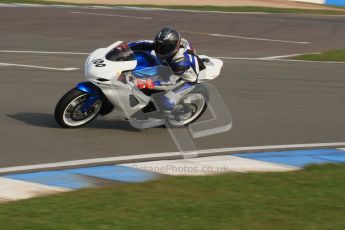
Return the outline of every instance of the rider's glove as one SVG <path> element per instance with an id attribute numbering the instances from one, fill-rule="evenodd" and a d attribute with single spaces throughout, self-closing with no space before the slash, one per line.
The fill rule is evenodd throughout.
<path id="1" fill-rule="evenodd" d="M 150 79 L 147 80 L 145 85 L 147 89 L 154 89 L 155 87 L 155 83 Z"/>
<path id="2" fill-rule="evenodd" d="M 136 87 L 140 89 L 153 89 L 155 88 L 155 84 L 151 79 L 145 80 L 140 79 L 136 79 L 135 82 Z"/>
<path id="3" fill-rule="evenodd" d="M 136 79 L 135 82 L 135 86 L 140 89 L 144 89 L 145 87 L 145 81 L 140 79 Z"/>

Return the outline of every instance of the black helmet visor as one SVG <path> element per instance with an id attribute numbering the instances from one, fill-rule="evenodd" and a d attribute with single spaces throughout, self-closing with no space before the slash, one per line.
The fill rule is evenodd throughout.
<path id="1" fill-rule="evenodd" d="M 157 55 L 164 56 L 168 56 L 174 52 L 176 48 L 176 44 L 173 44 L 157 42 L 156 45 L 156 50 L 155 50 Z"/>

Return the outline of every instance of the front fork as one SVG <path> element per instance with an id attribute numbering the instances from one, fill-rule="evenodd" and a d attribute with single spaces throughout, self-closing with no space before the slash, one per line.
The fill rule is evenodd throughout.
<path id="1" fill-rule="evenodd" d="M 90 82 L 81 82 L 75 87 L 79 90 L 88 94 L 89 96 L 83 105 L 80 110 L 83 112 L 88 112 L 92 107 L 97 100 L 102 100 L 102 107 L 99 113 L 103 116 L 111 112 L 114 108 L 110 101 L 106 98 L 101 89 L 94 84 Z"/>

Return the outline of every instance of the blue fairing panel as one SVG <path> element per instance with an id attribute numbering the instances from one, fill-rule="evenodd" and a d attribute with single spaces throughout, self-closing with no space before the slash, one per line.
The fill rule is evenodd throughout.
<path id="1" fill-rule="evenodd" d="M 134 54 L 136 58 L 137 62 L 137 66 L 136 66 L 135 70 L 145 69 L 146 68 L 153 67 L 159 65 L 161 65 L 161 63 L 157 57 L 149 53 L 140 51 L 135 51 Z"/>
<path id="2" fill-rule="evenodd" d="M 88 93 L 92 95 L 97 95 L 101 93 L 101 90 L 95 85 L 90 82 L 83 82 L 79 83 L 76 87 L 78 89 L 84 92 Z"/>
<path id="3" fill-rule="evenodd" d="M 103 116 L 111 112 L 114 108 L 113 104 L 107 99 L 99 87 L 90 82 L 81 82 L 75 87 L 79 90 L 85 92 L 89 94 L 89 96 L 87 100 L 84 104 L 81 109 L 83 111 L 88 111 L 90 108 L 98 99 L 102 99 L 102 105 L 100 113 Z"/>
<path id="4" fill-rule="evenodd" d="M 154 66 L 155 67 L 148 67 L 140 69 L 136 69 L 131 73 L 133 73 L 135 77 L 140 78 L 148 78 L 153 77 L 158 75 L 158 67 Z"/>

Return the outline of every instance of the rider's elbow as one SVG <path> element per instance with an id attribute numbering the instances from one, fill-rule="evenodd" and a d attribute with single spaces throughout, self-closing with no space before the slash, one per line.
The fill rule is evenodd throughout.
<path id="1" fill-rule="evenodd" d="M 197 76 L 198 78 L 197 74 L 194 71 L 194 70 L 190 68 L 190 69 L 187 70 L 180 75 L 183 80 L 189 82 L 196 82 L 197 80 Z"/>

